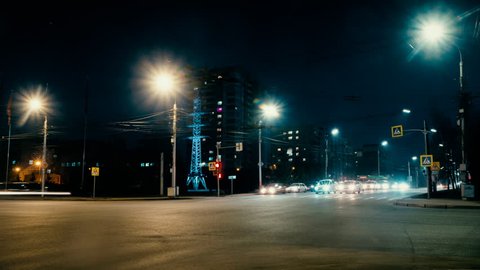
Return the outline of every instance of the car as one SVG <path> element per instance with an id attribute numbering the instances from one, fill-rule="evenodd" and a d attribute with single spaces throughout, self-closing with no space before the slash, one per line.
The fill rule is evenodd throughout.
<path id="1" fill-rule="evenodd" d="M 378 183 L 374 180 L 369 180 L 365 181 L 362 185 L 362 189 L 365 190 L 378 190 L 379 188 L 379 187 Z"/>
<path id="2" fill-rule="evenodd" d="M 323 194 L 332 192 L 332 194 L 335 190 L 335 182 L 331 179 L 324 179 L 319 181 L 318 181 L 316 185 L 315 186 L 315 190 L 316 194 L 323 193 Z"/>
<path id="3" fill-rule="evenodd" d="M 405 182 L 393 182 L 391 186 L 392 189 L 395 190 L 402 190 L 400 191 L 408 190 L 409 188 L 409 184 Z"/>
<path id="4" fill-rule="evenodd" d="M 260 190 L 260 194 L 272 194 L 270 195 L 277 194 L 282 194 L 286 193 L 286 187 L 284 184 L 278 183 L 271 183 L 267 185 L 262 187 Z"/>
<path id="5" fill-rule="evenodd" d="M 386 180 L 380 180 L 382 181 L 378 182 L 379 186 L 379 189 L 385 190 L 389 190 L 391 188 L 390 183 Z"/>
<path id="6" fill-rule="evenodd" d="M 359 182 L 355 180 L 347 180 L 339 182 L 335 185 L 335 192 L 344 193 L 360 193 L 361 191 L 361 186 Z"/>
<path id="7" fill-rule="evenodd" d="M 296 192 L 294 193 L 302 192 L 306 192 L 308 190 L 307 186 L 303 183 L 293 183 L 288 187 L 286 188 L 286 192 Z"/>

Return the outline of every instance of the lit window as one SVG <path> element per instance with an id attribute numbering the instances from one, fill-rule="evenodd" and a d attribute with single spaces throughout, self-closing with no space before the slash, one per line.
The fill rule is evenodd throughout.
<path id="1" fill-rule="evenodd" d="M 297 141 L 299 138 L 299 136 L 294 137 L 296 138 Z"/>
<path id="2" fill-rule="evenodd" d="M 219 121 L 218 120 L 217 125 L 222 125 L 222 123 L 223 122 Z"/>
<path id="3" fill-rule="evenodd" d="M 290 136 L 289 135 L 288 140 L 292 140 L 292 136 Z"/>
<path id="4" fill-rule="evenodd" d="M 299 149 L 299 147 L 297 147 L 294 149 L 298 151 Z"/>
<path id="5" fill-rule="evenodd" d="M 299 134 L 299 130 L 296 130 L 295 134 Z"/>
<path id="6" fill-rule="evenodd" d="M 222 130 L 222 128 L 217 128 L 217 132 L 221 132 Z"/>
<path id="7" fill-rule="evenodd" d="M 140 165 L 141 167 L 145 167 L 145 163 L 141 163 Z"/>
<path id="8" fill-rule="evenodd" d="M 289 136 L 291 134 L 293 134 L 293 131 L 288 131 Z"/>
<path id="9" fill-rule="evenodd" d="M 222 116 L 223 115 L 219 114 L 218 113 L 217 118 L 222 118 Z"/>
<path id="10" fill-rule="evenodd" d="M 219 79 L 221 79 L 224 78 L 220 75 L 219 74 L 217 78 Z"/>
<path id="11" fill-rule="evenodd" d="M 222 105 L 222 101 L 217 101 L 217 105 L 220 105 L 218 106 Z"/>
<path id="12" fill-rule="evenodd" d="M 281 148 L 277 148 L 277 151 L 280 152 L 281 152 Z"/>
<path id="13" fill-rule="evenodd" d="M 292 156 L 293 155 L 293 151 L 292 148 L 288 148 L 287 150 L 287 154 L 288 156 Z"/>
<path id="14" fill-rule="evenodd" d="M 296 156 L 299 156 L 299 153 L 297 151 Z"/>
<path id="15" fill-rule="evenodd" d="M 221 107 L 217 107 L 217 112 L 221 113 L 223 110 L 223 108 Z"/>
<path id="16" fill-rule="evenodd" d="M 288 161 L 291 162 L 294 160 L 291 158 L 289 158 Z"/>
<path id="17" fill-rule="evenodd" d="M 213 161 L 215 159 L 213 157 L 209 157 L 208 159 L 209 161 Z"/>
<path id="18" fill-rule="evenodd" d="M 306 162 L 306 158 L 301 159 L 304 161 L 302 162 Z"/>
<path id="19" fill-rule="evenodd" d="M 213 154 L 214 152 L 215 151 L 211 150 L 210 149 L 209 154 Z"/>

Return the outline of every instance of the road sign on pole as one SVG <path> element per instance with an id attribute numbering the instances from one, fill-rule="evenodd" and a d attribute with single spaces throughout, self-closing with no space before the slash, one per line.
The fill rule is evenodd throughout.
<path id="1" fill-rule="evenodd" d="M 215 163 L 217 162 L 209 162 L 208 165 L 209 171 L 216 171 Z"/>
<path id="2" fill-rule="evenodd" d="M 434 162 L 436 161 L 432 162 L 431 170 L 434 171 L 440 171 L 440 162 Z"/>
<path id="3" fill-rule="evenodd" d="M 94 176 L 99 176 L 99 167 L 92 167 L 91 170 L 91 175 Z"/>
<path id="4" fill-rule="evenodd" d="M 395 125 L 397 126 L 392 126 L 391 129 L 392 136 L 393 138 L 398 137 L 402 137 L 403 135 L 403 126 L 401 125 Z"/>
<path id="5" fill-rule="evenodd" d="M 239 142 L 235 144 L 236 152 L 240 152 L 243 151 L 243 143 L 241 142 Z"/>
<path id="6" fill-rule="evenodd" d="M 431 167 L 433 163 L 433 155 L 421 155 L 420 158 L 420 165 L 424 167 Z"/>

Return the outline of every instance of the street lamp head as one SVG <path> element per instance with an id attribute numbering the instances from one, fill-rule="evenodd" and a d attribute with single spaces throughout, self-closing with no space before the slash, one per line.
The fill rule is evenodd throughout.
<path id="1" fill-rule="evenodd" d="M 279 110 L 279 106 L 275 104 L 262 104 L 260 107 L 262 114 L 262 118 L 272 119 L 277 118 L 280 116 Z"/>
<path id="2" fill-rule="evenodd" d="M 452 40 L 454 35 L 457 30 L 455 27 L 455 17 L 450 14 L 434 13 L 418 16 L 414 23 L 415 25 L 412 33 L 414 41 L 413 42 L 414 45 L 410 44 L 416 51 L 425 50 L 427 54 L 434 55 L 440 55 L 441 52 L 449 48 L 447 45 L 452 45 Z"/>
<path id="3" fill-rule="evenodd" d="M 416 161 L 418 159 L 417 156 L 412 156 L 411 160 L 412 159 L 414 161 Z"/>
<path id="4" fill-rule="evenodd" d="M 431 130 L 430 128 L 430 132 L 435 133 L 437 133 L 437 130 L 432 128 Z"/>
<path id="5" fill-rule="evenodd" d="M 383 146 L 387 146 L 388 145 L 388 141 L 385 140 L 381 142 L 382 147 Z"/>
<path id="6" fill-rule="evenodd" d="M 335 128 L 331 130 L 331 135 L 336 136 L 339 134 L 339 129 L 337 128 Z"/>
<path id="7" fill-rule="evenodd" d="M 404 108 L 402 111 L 404 114 L 410 114 L 411 112 L 411 110 L 409 109 Z"/>
<path id="8" fill-rule="evenodd" d="M 169 92 L 173 90 L 175 84 L 174 81 L 172 74 L 168 73 L 164 72 L 166 73 L 161 73 L 157 75 L 153 78 L 153 81 L 154 87 L 156 91 L 165 92 Z"/>
<path id="9" fill-rule="evenodd" d="M 436 44 L 445 40 L 447 36 L 447 26 L 444 21 L 442 21 L 438 19 L 428 19 L 422 26 L 421 24 L 420 32 L 422 40 L 429 44 Z"/>
<path id="10" fill-rule="evenodd" d="M 42 100 L 40 98 L 36 97 L 35 97 L 30 100 L 29 101 L 28 103 L 30 110 L 34 111 L 38 111 L 42 110 L 43 106 Z"/>
<path id="11" fill-rule="evenodd" d="M 22 116 L 19 121 L 19 125 L 25 124 L 28 119 L 32 116 L 35 118 L 43 117 L 49 114 L 51 109 L 51 103 L 46 94 L 46 91 L 40 87 L 33 90 L 22 90 L 18 93 L 20 93 L 20 102 L 19 107 L 22 112 Z"/>

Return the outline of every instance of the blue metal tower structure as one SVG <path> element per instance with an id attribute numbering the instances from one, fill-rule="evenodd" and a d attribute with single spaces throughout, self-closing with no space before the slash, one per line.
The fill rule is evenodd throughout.
<path id="1" fill-rule="evenodd" d="M 201 114 L 202 116 L 201 107 L 201 102 L 199 94 L 199 89 L 195 87 L 195 97 L 193 103 L 193 123 L 191 126 L 193 130 L 192 142 L 192 149 L 190 171 L 187 180 L 187 189 L 191 183 L 194 189 L 189 189 L 189 191 L 200 192 L 208 191 L 205 180 L 201 170 L 201 131 Z M 204 187 L 200 189 L 200 183 Z"/>

